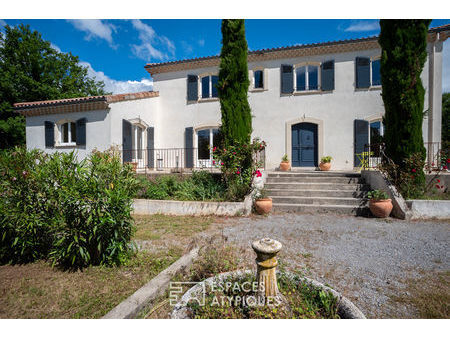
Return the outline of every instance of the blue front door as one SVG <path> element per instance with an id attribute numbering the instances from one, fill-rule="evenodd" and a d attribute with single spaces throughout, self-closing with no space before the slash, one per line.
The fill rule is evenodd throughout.
<path id="1" fill-rule="evenodd" d="M 300 123 L 291 126 L 292 136 L 292 167 L 317 167 L 317 125 L 310 123 Z"/>

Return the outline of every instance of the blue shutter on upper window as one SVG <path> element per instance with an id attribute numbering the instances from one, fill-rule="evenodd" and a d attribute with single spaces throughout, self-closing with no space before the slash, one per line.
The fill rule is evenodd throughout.
<path id="1" fill-rule="evenodd" d="M 334 60 L 330 60 L 330 61 L 323 62 L 321 65 L 321 89 L 324 91 L 329 91 L 334 90 L 335 86 L 335 71 Z"/>
<path id="2" fill-rule="evenodd" d="M 218 76 L 212 76 L 211 79 L 212 93 L 211 97 L 215 97 L 216 99 L 218 96 L 218 91 L 217 87 L 218 83 Z"/>
<path id="3" fill-rule="evenodd" d="M 356 66 L 356 88 L 369 88 L 370 86 L 370 59 L 366 57 L 357 57 L 355 62 Z"/>
<path id="4" fill-rule="evenodd" d="M 123 119 L 122 128 L 123 140 L 122 144 L 123 156 L 123 161 L 124 163 L 133 161 L 132 160 L 132 124 L 128 121 Z"/>
<path id="5" fill-rule="evenodd" d="M 198 99 L 198 77 L 195 75 L 188 75 L 187 82 L 187 97 L 188 101 L 197 101 Z"/>
<path id="6" fill-rule="evenodd" d="M 188 127 L 186 128 L 185 129 L 185 167 L 188 168 L 193 168 L 194 166 L 194 156 L 193 135 L 193 127 Z"/>
<path id="7" fill-rule="evenodd" d="M 372 61 L 372 86 L 376 86 L 381 85 L 380 65 L 380 59 Z"/>
<path id="8" fill-rule="evenodd" d="M 148 168 L 154 168 L 154 127 L 148 127 L 147 130 L 147 154 L 148 162 L 147 164 Z"/>
<path id="9" fill-rule="evenodd" d="M 281 93 L 285 94 L 289 94 L 293 92 L 293 66 L 291 65 L 281 65 Z"/>

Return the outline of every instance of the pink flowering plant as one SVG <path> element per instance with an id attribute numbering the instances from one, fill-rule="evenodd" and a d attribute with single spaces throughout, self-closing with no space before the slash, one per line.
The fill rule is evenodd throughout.
<path id="1" fill-rule="evenodd" d="M 261 159 L 261 155 L 267 144 L 256 137 L 251 144 L 237 144 L 212 148 L 213 160 L 213 165 L 220 169 L 224 180 L 227 186 L 228 200 L 241 200 L 244 196 L 250 192 L 253 179 L 253 177 L 261 177 L 262 173 L 259 169 L 264 165 Z"/>

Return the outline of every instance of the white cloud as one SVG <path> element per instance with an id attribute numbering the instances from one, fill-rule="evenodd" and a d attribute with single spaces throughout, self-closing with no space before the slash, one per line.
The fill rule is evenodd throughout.
<path id="1" fill-rule="evenodd" d="M 132 51 L 137 57 L 142 59 L 146 61 L 150 61 L 153 59 L 162 60 L 166 60 L 170 58 L 175 56 L 175 46 L 173 42 L 166 37 L 157 35 L 152 27 L 144 23 L 140 20 L 135 19 L 131 21 L 134 28 L 138 31 L 139 35 L 140 45 L 132 44 Z"/>
<path id="2" fill-rule="evenodd" d="M 448 92 L 450 92 L 450 40 L 446 40 L 443 45 L 442 62 L 442 91 L 443 93 Z"/>
<path id="3" fill-rule="evenodd" d="M 205 44 L 205 40 L 203 39 L 202 39 L 198 40 L 198 42 L 199 46 L 203 47 Z"/>
<path id="4" fill-rule="evenodd" d="M 115 80 L 104 74 L 104 72 L 94 70 L 90 63 L 82 61 L 79 63 L 83 66 L 88 67 L 88 73 L 89 77 L 95 77 L 97 81 L 102 81 L 106 84 L 104 88 L 106 92 L 112 92 L 113 94 L 128 93 L 144 91 L 149 91 L 153 90 L 153 81 L 149 79 L 144 78 L 139 81 L 132 80 L 122 81 Z"/>
<path id="5" fill-rule="evenodd" d="M 379 30 L 379 22 L 377 21 L 359 21 L 351 24 L 351 25 L 344 29 L 344 31 L 349 32 L 358 32 L 371 31 L 375 31 Z"/>
<path id="6" fill-rule="evenodd" d="M 55 44 L 51 42 L 50 45 L 50 47 L 54 49 L 58 52 L 60 53 L 62 52 L 60 48 Z"/>
<path id="7" fill-rule="evenodd" d="M 77 29 L 86 33 L 85 40 L 91 40 L 92 38 L 96 38 L 103 39 L 107 41 L 111 47 L 115 47 L 113 43 L 112 33 L 116 31 L 116 27 L 110 23 L 103 22 L 102 20 L 96 19 L 86 19 L 78 20 L 70 19 L 69 22 Z"/>

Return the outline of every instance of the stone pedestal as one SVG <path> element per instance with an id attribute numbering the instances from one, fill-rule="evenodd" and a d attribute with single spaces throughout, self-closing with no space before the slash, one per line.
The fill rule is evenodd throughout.
<path id="1" fill-rule="evenodd" d="M 276 256 L 282 247 L 281 243 L 275 240 L 268 238 L 262 239 L 252 243 L 252 247 L 257 255 L 256 261 L 257 267 L 257 280 L 259 287 L 257 295 L 259 298 L 263 298 L 266 303 L 270 298 L 274 299 L 279 296 L 279 292 L 277 284 L 276 272 L 277 260 Z"/>

